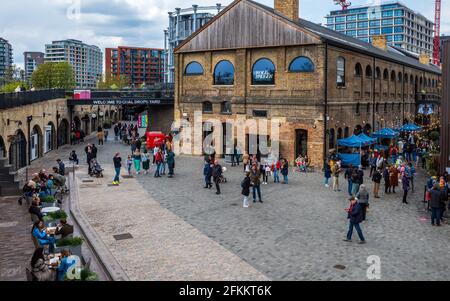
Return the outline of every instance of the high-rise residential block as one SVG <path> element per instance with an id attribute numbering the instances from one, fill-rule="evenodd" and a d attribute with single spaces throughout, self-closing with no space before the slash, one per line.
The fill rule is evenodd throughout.
<path id="1" fill-rule="evenodd" d="M 0 38 L 0 83 L 1 85 L 8 69 L 13 65 L 13 50 L 11 45 L 6 39 Z"/>
<path id="2" fill-rule="evenodd" d="M 25 72 L 24 76 L 26 81 L 30 81 L 32 73 L 38 68 L 38 66 L 44 63 L 44 58 L 45 54 L 41 52 L 24 52 L 24 66 Z"/>

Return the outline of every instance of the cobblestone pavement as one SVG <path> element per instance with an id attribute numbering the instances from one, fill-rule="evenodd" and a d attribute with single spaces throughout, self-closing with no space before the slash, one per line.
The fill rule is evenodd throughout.
<path id="1" fill-rule="evenodd" d="M 356 232 L 352 243 L 343 242 L 348 225 L 344 210 L 348 205 L 346 192 L 336 193 L 322 186 L 322 174 L 293 174 L 291 169 L 289 185 L 272 184 L 262 186 L 264 204 L 258 203 L 247 209 L 242 208 L 242 198 L 240 194 L 240 183 L 243 176 L 242 167 L 231 168 L 226 163 L 228 183 L 222 185 L 222 195 L 216 196 L 213 191 L 203 189 L 202 158 L 176 157 L 175 179 L 164 178 L 156 179 L 149 175 L 140 175 L 136 177 L 141 187 L 148 192 L 148 199 L 140 200 L 129 197 L 118 202 L 115 198 L 102 198 L 100 191 L 110 191 L 116 187 L 97 189 L 99 207 L 86 207 L 86 211 L 96 218 L 100 228 L 104 218 L 117 219 L 124 215 L 128 217 L 135 215 L 137 220 L 130 219 L 130 224 L 113 229 L 106 240 L 110 242 L 112 233 L 135 231 L 147 239 L 138 239 L 146 251 L 128 250 L 132 256 L 127 258 L 132 264 L 124 267 L 131 275 L 146 274 L 141 265 L 148 264 L 152 270 L 172 276 L 177 272 L 183 272 L 183 259 L 166 262 L 162 259 L 154 260 L 161 251 L 149 248 L 148 241 L 156 239 L 150 225 L 157 223 L 161 232 L 166 218 L 170 216 L 169 211 L 179 217 L 178 225 L 190 224 L 193 228 L 184 236 L 204 234 L 272 280 L 367 280 L 368 256 L 375 255 L 381 257 L 381 280 L 450 280 L 449 268 L 450 256 L 448 249 L 450 227 L 446 225 L 440 228 L 431 227 L 428 214 L 422 205 L 424 176 L 420 174 L 416 180 L 417 191 L 409 197 L 410 205 L 402 205 L 401 194 L 383 196 L 377 200 L 371 199 L 371 206 L 368 213 L 368 221 L 361 225 L 368 244 L 358 246 Z M 120 143 L 109 142 L 106 146 L 99 147 L 99 160 L 107 170 L 111 168 L 112 155 L 119 150 L 124 158 L 130 149 Z M 171 253 L 186 246 L 173 243 L 168 237 L 163 241 L 166 252 Z M 148 215 L 143 213 L 159 207 L 157 203 L 168 211 L 161 215 Z M 138 186 L 128 186 L 131 181 L 125 180 L 119 191 L 139 190 Z M 116 250 L 125 249 L 129 241 L 117 242 Z M 77 146 L 81 163 L 85 161 L 81 146 Z M 154 279 L 163 279 L 164 275 L 153 275 Z M 338 265 L 346 266 L 343 270 L 334 267 Z M 199 260 L 198 265 L 205 265 L 204 261 Z M 181 239 L 178 233 L 173 240 Z M 347 183 L 341 183 L 344 191 Z M 176 218 L 172 216 L 170 221 L 175 222 Z M 194 278 L 198 275 L 188 275 Z"/>

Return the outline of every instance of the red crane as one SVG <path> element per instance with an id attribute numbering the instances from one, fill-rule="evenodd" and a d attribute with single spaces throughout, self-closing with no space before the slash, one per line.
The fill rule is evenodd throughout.
<path id="1" fill-rule="evenodd" d="M 436 0 L 435 7 L 435 34 L 434 38 L 433 59 L 433 64 L 440 66 L 440 33 L 441 13 L 441 0 Z"/>
<path id="2" fill-rule="evenodd" d="M 342 10 L 346 10 L 347 8 L 351 6 L 351 2 L 347 2 L 347 0 L 334 0 L 334 1 L 336 5 L 340 5 L 342 8 Z"/>

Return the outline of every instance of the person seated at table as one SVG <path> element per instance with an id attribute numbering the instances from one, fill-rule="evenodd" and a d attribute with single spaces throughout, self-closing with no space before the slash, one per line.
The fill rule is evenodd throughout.
<path id="1" fill-rule="evenodd" d="M 32 202 L 30 207 L 29 208 L 29 212 L 31 215 L 35 215 L 37 217 L 39 221 L 43 221 L 43 215 L 41 211 L 40 205 L 40 201 L 39 197 L 35 196 L 32 198 Z"/>
<path id="2" fill-rule="evenodd" d="M 48 178 L 48 175 L 45 169 L 42 169 L 39 173 L 39 177 L 42 182 L 46 182 Z"/>
<path id="3" fill-rule="evenodd" d="M 59 187 L 64 188 L 66 183 L 66 177 L 58 173 L 59 169 L 57 167 L 53 167 L 53 171 L 54 173 L 52 174 L 54 182 L 55 185 Z"/>
<path id="4" fill-rule="evenodd" d="M 34 224 L 31 232 L 33 237 L 37 240 L 40 246 L 43 246 L 48 245 L 49 247 L 49 251 L 50 253 L 54 253 L 55 245 L 55 238 L 47 234 L 47 231 L 42 221 L 36 221 Z"/>
<path id="5" fill-rule="evenodd" d="M 45 261 L 44 250 L 42 247 L 35 249 L 31 261 L 31 268 L 32 280 L 35 281 L 55 281 L 56 279 L 56 275 L 55 271 L 50 269 L 46 263 Z"/>
<path id="6" fill-rule="evenodd" d="M 55 235 L 61 235 L 62 240 L 63 239 L 72 234 L 73 234 L 74 230 L 74 229 L 73 225 L 68 224 L 66 219 L 61 219 L 60 222 L 60 224 L 55 232 Z"/>
<path id="7" fill-rule="evenodd" d="M 48 175 L 48 177 L 46 181 L 42 183 L 41 190 L 39 194 L 40 197 L 43 197 L 52 195 L 52 190 L 54 186 L 54 179 L 53 175 Z"/>
<path id="8" fill-rule="evenodd" d="M 70 162 L 75 164 L 78 165 L 79 165 L 79 160 L 77 155 L 74 149 L 70 154 L 69 159 Z"/>
<path id="9" fill-rule="evenodd" d="M 71 255 L 69 250 L 65 249 L 64 249 L 61 254 L 62 259 L 60 263 L 57 268 L 58 276 L 58 281 L 64 281 L 66 275 L 68 271 L 76 262 L 73 258 L 70 258 Z"/>

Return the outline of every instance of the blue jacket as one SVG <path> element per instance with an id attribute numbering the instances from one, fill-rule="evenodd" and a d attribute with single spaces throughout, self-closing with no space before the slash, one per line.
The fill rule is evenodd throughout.
<path id="1" fill-rule="evenodd" d="M 36 238 L 39 242 L 40 245 L 45 245 L 49 243 L 47 235 L 45 231 L 43 229 L 42 231 L 40 230 L 36 227 L 35 226 L 32 232 L 32 236 Z"/>
<path id="2" fill-rule="evenodd" d="M 69 257 L 64 257 L 59 265 L 57 269 L 58 271 L 58 281 L 64 281 L 65 277 L 66 274 L 70 267 L 76 263 L 76 261 L 74 260 L 69 260 Z"/>
<path id="3" fill-rule="evenodd" d="M 357 203 L 352 209 L 352 211 L 348 213 L 348 218 L 349 218 L 351 223 L 356 224 L 358 224 L 362 222 L 363 220 L 363 209 L 361 205 L 362 204 Z"/>
<path id="4" fill-rule="evenodd" d="M 203 171 L 203 175 L 206 176 L 212 176 L 212 169 L 209 163 L 205 164 Z"/>

